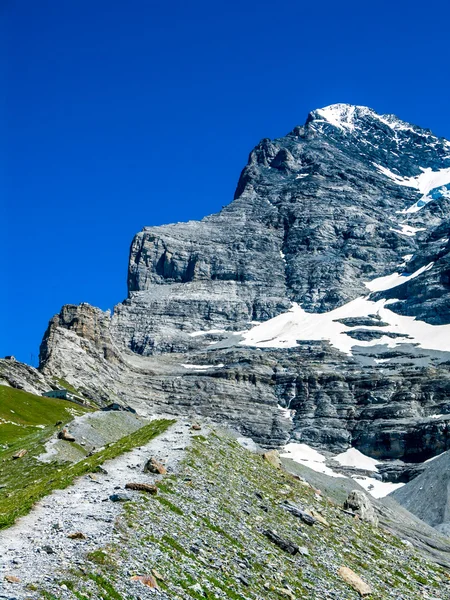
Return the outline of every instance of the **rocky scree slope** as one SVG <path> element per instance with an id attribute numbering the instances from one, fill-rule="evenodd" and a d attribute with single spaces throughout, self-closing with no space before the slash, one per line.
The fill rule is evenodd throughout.
<path id="1" fill-rule="evenodd" d="M 1 564 L 6 596 L 55 599 L 154 598 L 156 589 L 160 598 L 249 600 L 294 598 L 349 600 L 361 596 L 343 576 L 342 567 L 350 568 L 366 585 L 364 595 L 381 600 L 450 599 L 450 581 L 444 569 L 430 562 L 406 541 L 358 517 L 303 480 L 292 476 L 244 449 L 228 434 L 210 425 L 195 431 L 178 421 L 162 436 L 124 456 L 104 464 L 104 470 L 93 477 L 79 479 L 71 491 L 58 492 L 45 499 L 34 513 L 0 536 L 7 549 Z M 164 475 L 143 473 L 144 464 L 152 456 L 164 462 L 169 472 Z M 156 483 L 157 492 L 153 494 L 123 489 L 130 480 Z M 435 538 L 434 542 L 448 552 L 449 546 Z M 114 494 L 121 497 L 121 502 L 112 502 Z M 67 502 L 73 509 L 64 511 Z"/>
<path id="2" fill-rule="evenodd" d="M 353 445 L 371 456 L 419 462 L 449 448 L 450 285 L 449 281 L 450 219 L 450 143 L 425 130 L 364 107 L 335 105 L 311 112 L 305 124 L 277 140 L 263 139 L 253 150 L 239 180 L 234 200 L 219 213 L 194 222 L 144 228 L 132 241 L 128 273 L 128 298 L 109 314 L 87 305 L 67 305 L 52 319 L 41 346 L 40 371 L 47 376 L 62 377 L 90 398 L 106 403 L 114 399 L 132 404 L 140 410 L 201 414 L 228 421 L 261 443 L 277 447 L 289 438 L 339 451 Z M 290 420 L 277 405 L 292 411 Z"/>

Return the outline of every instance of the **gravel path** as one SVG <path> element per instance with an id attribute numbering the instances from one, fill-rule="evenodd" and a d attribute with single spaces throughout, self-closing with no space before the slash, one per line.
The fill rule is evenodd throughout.
<path id="1" fill-rule="evenodd" d="M 38 584 L 43 581 L 53 579 L 69 567 L 84 564 L 84 555 L 91 550 L 108 543 L 112 538 L 115 519 L 123 510 L 121 503 L 109 500 L 110 494 L 125 492 L 124 487 L 127 482 L 134 481 L 152 483 L 162 476 L 142 473 L 144 464 L 152 456 L 164 463 L 169 472 L 176 472 L 191 437 L 191 421 L 180 419 L 160 436 L 149 443 L 103 464 L 107 474 L 98 473 L 81 477 L 70 487 L 64 490 L 58 490 L 38 502 L 30 514 L 22 518 L 12 527 L 0 533 L 0 598 L 29 598 L 33 595 L 24 587 L 29 583 Z M 66 536 L 81 531 L 87 539 L 74 540 Z M 4 576 L 14 576 L 20 578 L 20 583 L 9 583 Z M 126 494 L 137 494 L 128 490 Z"/>

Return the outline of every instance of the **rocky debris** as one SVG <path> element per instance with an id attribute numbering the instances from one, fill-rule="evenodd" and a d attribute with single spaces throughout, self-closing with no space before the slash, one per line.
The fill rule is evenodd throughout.
<path id="1" fill-rule="evenodd" d="M 58 433 L 58 437 L 59 439 L 71 442 L 75 442 L 76 438 L 71 434 L 70 434 L 66 428 L 64 428 Z"/>
<path id="2" fill-rule="evenodd" d="M 359 518 L 376 526 L 378 522 L 373 505 L 366 494 L 359 490 L 354 490 L 349 495 L 344 503 L 343 508 L 350 511 L 359 516 Z"/>
<path id="3" fill-rule="evenodd" d="M 281 468 L 281 462 L 280 458 L 279 453 L 277 450 L 273 449 L 264 453 L 263 454 L 262 456 L 264 460 L 268 462 L 273 466 L 276 468 Z"/>
<path id="4" fill-rule="evenodd" d="M 83 539 L 83 540 L 87 538 L 87 536 L 83 533 L 79 531 L 78 532 L 74 532 L 67 535 L 68 538 L 76 540 Z"/>
<path id="5" fill-rule="evenodd" d="M 109 499 L 113 502 L 128 502 L 132 500 L 132 498 L 129 494 L 123 493 L 116 493 L 111 495 L 110 494 Z"/>
<path id="6" fill-rule="evenodd" d="M 101 410 L 106 412 L 111 411 L 124 411 L 136 414 L 136 410 L 133 408 L 129 406 L 120 404 L 121 403 L 114 402 L 102 408 Z"/>
<path id="7" fill-rule="evenodd" d="M 125 489 L 127 489 L 137 491 L 141 491 L 146 492 L 152 495 L 156 495 L 158 493 L 158 489 L 157 486 L 145 483 L 134 482 L 130 482 L 125 485 Z"/>
<path id="8" fill-rule="evenodd" d="M 153 564 L 165 577 L 159 593 L 163 600 L 176 597 L 187 600 L 191 597 L 225 597 L 224 590 L 235 597 L 253 597 L 275 600 L 281 595 L 290 598 L 347 600 L 353 592 L 337 573 L 343 562 L 371 586 L 377 599 L 387 600 L 393 597 L 420 600 L 426 595 L 446 600 L 450 599 L 450 590 L 443 571 L 416 553 L 413 548 L 381 528 L 374 534 L 372 526 L 343 513 L 339 505 L 328 502 L 325 492 L 317 495 L 318 483 L 307 487 L 283 471 L 274 469 L 258 455 L 247 452 L 231 437 L 218 428 L 210 436 L 205 425 L 202 436 L 190 436 L 190 427 L 177 424 L 149 447 L 140 448 L 107 464 L 108 475 L 98 477 L 101 486 L 86 478 L 79 479 L 72 488 L 55 492 L 10 531 L 0 532 L 0 545 L 8 550 L 0 556 L 1 573 L 22 573 L 23 567 L 13 565 L 12 560 L 18 558 L 29 565 L 18 590 L 34 600 L 40 596 L 26 590 L 30 582 L 58 599 L 75 600 L 75 594 L 96 599 L 107 596 L 153 598 L 154 591 L 130 578 L 149 574 Z M 165 477 L 157 499 L 151 501 L 142 494 L 133 494 L 133 501 L 125 504 L 100 501 L 122 483 L 131 466 L 138 473 L 148 456 L 167 457 L 170 474 Z M 307 511 L 320 512 L 333 527 L 304 527 L 295 516 L 283 509 L 284 500 L 292 498 Z M 300 550 L 294 555 L 283 551 L 261 532 L 267 530 L 298 546 Z M 39 532 L 39 544 L 51 543 L 57 554 L 37 553 L 34 531 Z M 65 536 L 71 531 L 83 531 L 89 536 L 81 543 L 75 543 Z M 143 481 L 153 482 L 160 476 L 140 473 Z M 63 531 L 58 532 L 51 527 L 57 518 L 63 522 Z M 190 442 L 192 446 L 184 453 L 175 449 Z"/>
<path id="9" fill-rule="evenodd" d="M 13 460 L 19 459 L 24 457 L 28 452 L 28 450 L 26 449 L 21 449 L 12 456 Z"/>
<path id="10" fill-rule="evenodd" d="M 167 470 L 165 466 L 160 462 L 158 461 L 153 457 L 151 457 L 146 463 L 144 467 L 144 472 L 153 473 L 163 475 L 167 474 Z"/>
<path id="11" fill-rule="evenodd" d="M 359 593 L 361 597 L 365 597 L 369 596 L 373 593 L 371 587 L 360 578 L 354 571 L 347 567 L 343 566 L 338 569 L 339 576 L 355 590 Z"/>
<path id="12" fill-rule="evenodd" d="M 309 512 L 297 506 L 293 505 L 286 501 L 283 505 L 283 508 L 295 516 L 301 519 L 305 523 L 311 526 L 318 522 L 318 519 Z"/>
<path id="13" fill-rule="evenodd" d="M 263 532 L 266 537 L 284 551 L 290 554 L 294 555 L 299 552 L 299 546 L 289 540 L 285 539 L 281 537 L 275 532 L 271 530 L 266 530 Z"/>
<path id="14" fill-rule="evenodd" d="M 155 578 L 153 575 L 143 575 L 139 576 L 134 576 L 130 579 L 133 581 L 136 581 L 152 589 L 159 590 L 159 587 Z"/>

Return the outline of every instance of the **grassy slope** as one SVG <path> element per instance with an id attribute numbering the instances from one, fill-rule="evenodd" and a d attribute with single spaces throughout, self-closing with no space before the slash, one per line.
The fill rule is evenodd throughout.
<path id="1" fill-rule="evenodd" d="M 155 421 L 109 445 L 104 450 L 73 465 L 62 465 L 58 463 L 42 463 L 35 458 L 43 452 L 45 443 L 55 432 L 55 422 L 61 420 L 65 424 L 72 420 L 74 416 L 85 413 L 86 409 L 73 403 L 62 400 L 42 397 L 18 390 L 1 386 L 0 391 L 0 419 L 14 422 L 14 424 L 0 424 L 0 444 L 7 447 L 0 450 L 0 529 L 9 526 L 19 517 L 29 512 L 34 503 L 55 489 L 62 489 L 71 484 L 75 477 L 94 470 L 106 460 L 113 458 L 134 447 L 145 443 L 166 429 L 172 421 Z M 13 460 L 14 453 L 23 448 L 29 451 L 22 459 Z"/>
<path id="2" fill-rule="evenodd" d="M 312 600 L 351 600 L 360 597 L 336 574 L 341 565 L 350 567 L 374 588 L 373 600 L 417 600 L 424 598 L 450 599 L 450 580 L 441 568 L 428 563 L 411 548 L 386 531 L 354 519 L 341 511 L 340 507 L 286 473 L 276 469 L 243 449 L 225 435 L 212 433 L 207 439 L 197 435 L 180 475 L 167 475 L 159 485 L 160 493 L 155 497 L 136 494 L 136 501 L 125 504 L 123 516 L 117 523 L 112 544 L 87 553 L 85 569 L 68 573 L 61 591 L 52 584 L 41 597 L 67 599 L 104 598 L 122 600 L 145 594 L 141 584 L 131 581 L 131 575 L 149 575 L 154 568 L 165 578 L 157 582 L 169 598 L 207 600 L 219 599 L 242 600 L 296 600 L 302 598 Z M 282 508 L 285 499 L 321 513 L 330 524 L 308 527 Z M 264 529 L 272 529 L 304 548 L 303 553 L 293 557 L 282 551 L 263 535 Z"/>
<path id="3" fill-rule="evenodd" d="M 75 404 L 64 400 L 37 396 L 30 393 L 5 386 L 0 386 L 0 421 L 7 421 L 0 424 L 0 446 L 6 445 L 17 447 L 21 440 L 26 440 L 28 436 L 34 437 L 42 426 L 52 428 L 59 419 L 65 422 L 72 420 L 73 415 L 85 413 L 86 409 Z"/>

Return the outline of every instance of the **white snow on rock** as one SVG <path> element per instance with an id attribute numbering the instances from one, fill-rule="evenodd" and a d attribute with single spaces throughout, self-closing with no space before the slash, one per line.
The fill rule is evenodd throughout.
<path id="1" fill-rule="evenodd" d="M 291 420 L 289 421 L 293 421 L 293 417 L 296 411 L 291 409 L 285 408 L 279 405 L 277 405 L 277 407 L 282 413 L 285 418 Z"/>
<path id="2" fill-rule="evenodd" d="M 450 184 L 450 167 L 435 171 L 430 168 L 420 168 L 423 172 L 419 175 L 412 177 L 403 177 L 376 163 L 373 163 L 376 168 L 383 174 L 400 185 L 417 189 L 421 193 L 426 196 L 431 190 Z"/>
<path id="3" fill-rule="evenodd" d="M 338 478 L 343 478 L 344 476 L 336 473 L 331 469 L 325 465 L 326 458 L 320 453 L 306 444 L 302 443 L 297 443 L 291 442 L 286 445 L 281 456 L 285 458 L 289 458 L 296 462 L 305 466 L 317 472 Z"/>
<path id="4" fill-rule="evenodd" d="M 238 343 L 242 345 L 271 348 L 291 348 L 297 346 L 297 341 L 311 341 L 328 340 L 334 347 L 351 356 L 353 346 L 367 347 L 380 344 L 393 348 L 400 343 L 414 343 L 423 348 L 445 351 L 449 351 L 450 325 L 432 325 L 411 317 L 399 315 L 385 307 L 396 299 L 372 301 L 365 297 L 361 297 L 327 313 L 308 313 L 299 305 L 294 303 L 290 310 L 252 328 L 247 332 L 242 333 L 243 340 Z M 401 334 L 405 336 L 393 339 L 387 336 L 369 341 L 357 341 L 346 334 L 351 328 L 337 321 L 342 318 L 367 316 L 377 314 L 382 321 L 388 323 L 388 326 L 376 327 L 365 326 L 364 329 Z"/>
<path id="5" fill-rule="evenodd" d="M 363 282 L 369 290 L 373 292 L 382 291 L 394 288 L 416 277 L 429 270 L 433 267 L 434 263 L 433 261 L 427 265 L 420 268 L 410 275 L 403 273 L 394 273 L 390 275 L 377 278 L 369 282 Z"/>
<path id="6" fill-rule="evenodd" d="M 188 335 L 191 337 L 195 337 L 202 336 L 210 334 L 219 334 L 224 333 L 227 331 L 224 329 L 209 329 L 211 330 L 199 331 L 193 332 Z"/>
<path id="7" fill-rule="evenodd" d="M 376 465 L 380 463 L 377 460 L 365 455 L 355 448 L 350 448 L 342 453 L 335 456 L 334 460 L 338 462 L 341 466 L 345 466 L 352 467 L 363 470 L 377 472 L 378 470 Z"/>
<path id="8" fill-rule="evenodd" d="M 353 131 L 355 127 L 354 118 L 356 107 L 354 106 L 343 104 L 334 104 L 315 111 L 325 121 L 339 129 Z"/>
<path id="9" fill-rule="evenodd" d="M 186 369 L 196 370 L 198 371 L 224 367 L 224 363 L 219 363 L 221 364 L 213 365 L 206 365 L 186 364 L 181 364 L 182 367 Z"/>
<path id="10" fill-rule="evenodd" d="M 425 229 L 427 228 L 418 228 L 402 223 L 403 224 L 399 224 L 400 230 L 394 229 L 395 228 L 390 228 L 390 230 L 405 236 L 411 237 L 415 236 L 418 232 L 427 230 Z"/>
<path id="11" fill-rule="evenodd" d="M 403 483 L 396 483 L 386 482 L 380 481 L 374 478 L 368 477 L 354 477 L 353 479 L 367 491 L 375 498 L 381 498 L 386 496 L 395 490 L 406 485 Z"/>
<path id="12" fill-rule="evenodd" d="M 403 177 L 376 163 L 373 163 L 377 170 L 400 186 L 410 187 L 416 189 L 423 196 L 410 207 L 399 212 L 406 214 L 412 214 L 418 211 L 435 198 L 429 195 L 431 191 L 443 188 L 440 196 L 450 197 L 450 191 L 444 188 L 450 184 L 450 167 L 434 171 L 430 168 L 421 168 L 422 173 L 414 177 Z"/>

